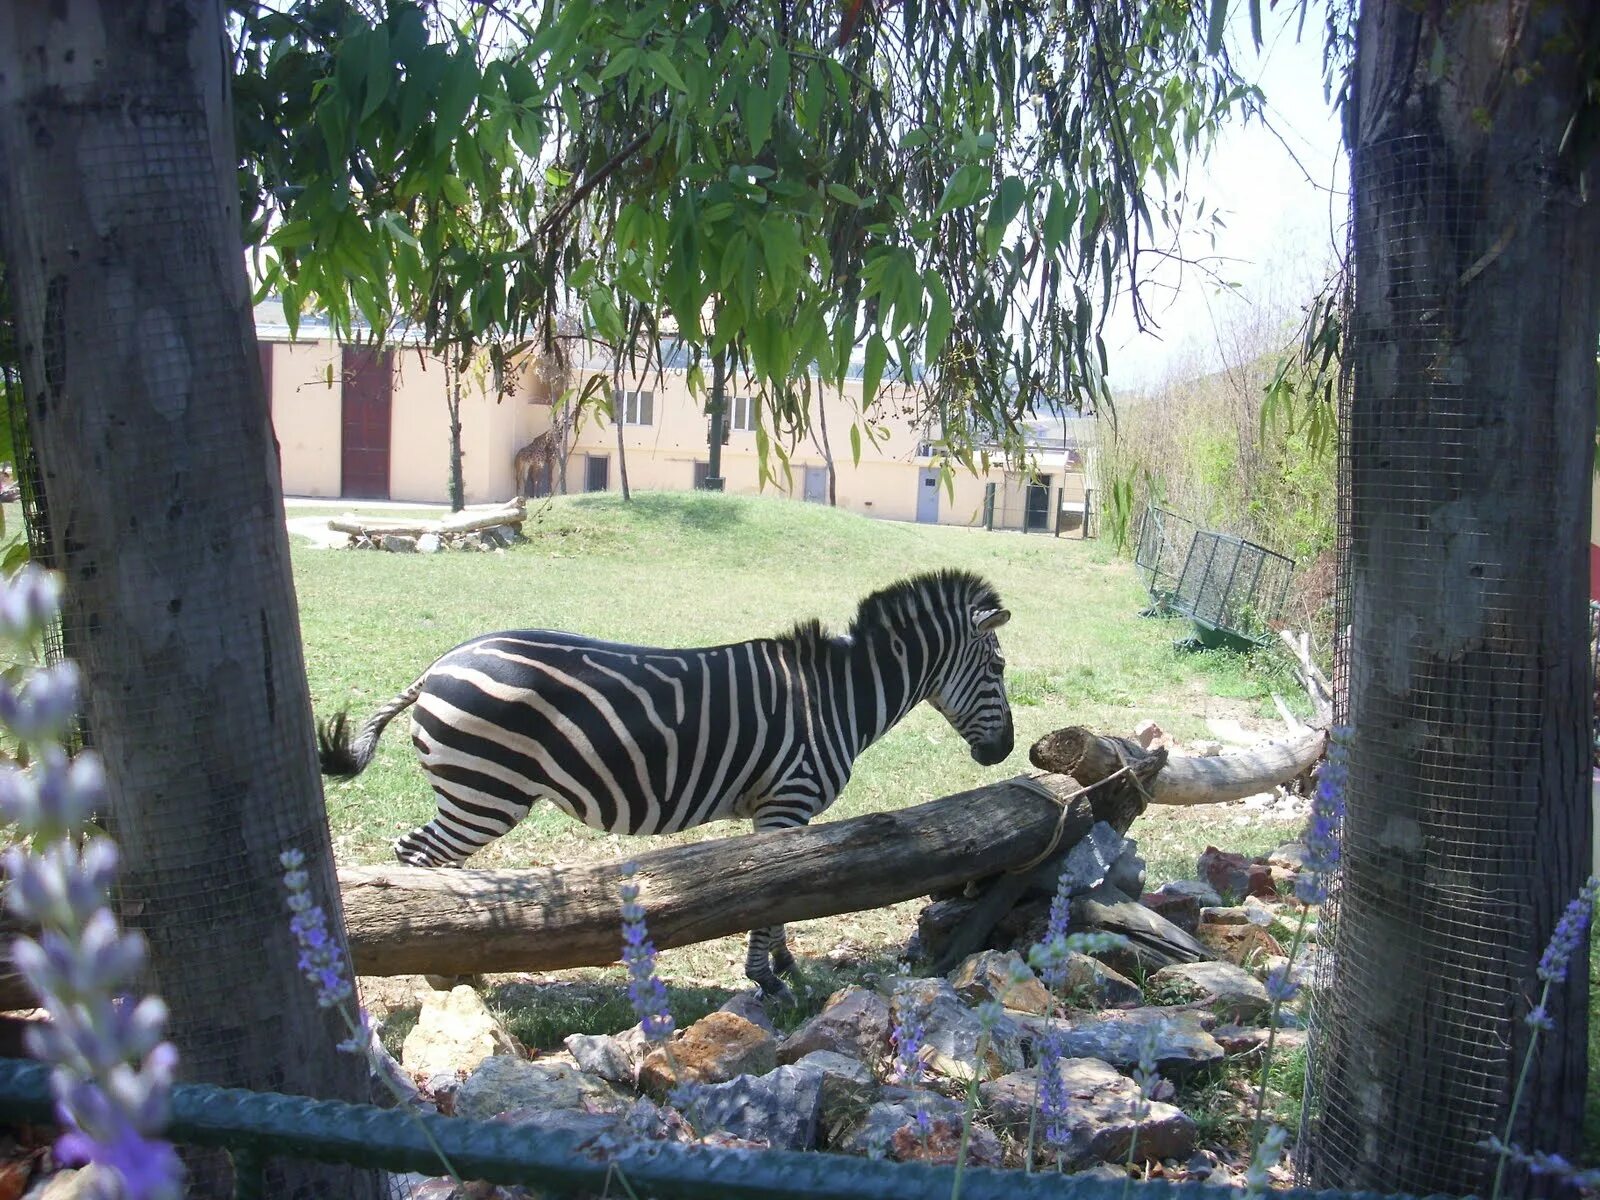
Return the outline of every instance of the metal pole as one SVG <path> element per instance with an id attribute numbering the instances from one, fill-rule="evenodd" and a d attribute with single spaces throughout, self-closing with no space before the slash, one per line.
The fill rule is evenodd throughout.
<path id="1" fill-rule="evenodd" d="M 724 491 L 725 481 L 721 472 L 721 458 L 726 416 L 726 396 L 727 350 L 725 349 L 714 358 L 711 395 L 707 408 L 710 419 L 708 473 L 701 486 L 708 491 Z"/>

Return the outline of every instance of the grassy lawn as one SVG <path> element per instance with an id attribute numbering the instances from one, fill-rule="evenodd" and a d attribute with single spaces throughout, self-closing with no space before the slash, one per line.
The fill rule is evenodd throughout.
<path id="1" fill-rule="evenodd" d="M 561 498 L 536 509 L 525 527 L 530 543 L 497 554 L 398 555 L 319 550 L 295 538 L 293 559 L 313 701 L 320 717 L 347 706 L 359 722 L 459 641 L 496 629 L 550 627 L 646 644 L 697 645 L 771 634 L 811 615 L 843 628 L 862 596 L 904 575 L 944 565 L 971 568 L 992 579 L 1014 614 L 1002 635 L 1018 733 L 1018 750 L 1007 763 L 988 769 L 973 763 L 958 735 L 924 705 L 861 758 L 849 787 L 824 821 L 909 805 L 1027 770 L 1026 749 L 1042 733 L 1071 723 L 1123 734 L 1148 717 L 1182 740 L 1205 736 L 1208 716 L 1272 728 L 1271 689 L 1292 695 L 1294 683 L 1232 655 L 1184 655 L 1171 647 L 1185 625 L 1137 617 L 1145 597 L 1130 566 L 1096 542 L 882 522 L 787 500 L 673 493 L 639 495 L 628 506 L 612 495 Z M 328 801 L 338 855 L 343 862 L 390 862 L 389 841 L 432 815 L 432 802 L 400 718 L 388 729 L 372 767 L 355 781 L 328 781 Z M 806 964 L 806 989 L 817 1003 L 843 978 L 830 960 L 859 971 L 888 970 L 921 905 L 913 904 L 796 926 L 791 937 Z M 1157 880 L 1188 874 L 1206 841 L 1258 853 L 1296 834 L 1295 827 L 1230 810 L 1154 810 L 1133 827 Z M 473 866 L 516 866 L 618 857 L 663 843 L 598 834 L 546 805 L 473 860 Z M 742 938 L 666 952 L 662 970 L 689 1005 L 714 1007 L 742 980 Z M 628 1023 L 581 988 L 617 977 L 604 970 L 561 973 L 570 1033 L 587 1017 L 608 1030 Z M 513 1021 L 537 1045 L 559 1044 L 558 1021 L 528 1010 L 524 982 L 499 994 Z M 683 841 L 745 832 L 743 824 L 719 824 L 675 836 Z"/>

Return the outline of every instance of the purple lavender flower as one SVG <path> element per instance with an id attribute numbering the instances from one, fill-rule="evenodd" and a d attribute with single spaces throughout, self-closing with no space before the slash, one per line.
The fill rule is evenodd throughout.
<path id="1" fill-rule="evenodd" d="M 31 672 L 18 688 L 0 680 L 0 721 L 21 741 L 30 745 L 58 741 L 67 730 L 77 711 L 80 676 L 76 664 L 70 661 L 62 661 L 50 667 Z"/>
<path id="2" fill-rule="evenodd" d="M 891 1069 L 891 1077 L 903 1086 L 914 1087 L 922 1081 L 926 1064 L 921 1055 L 925 1030 L 924 1023 L 904 1013 L 896 1016 L 890 1037 L 891 1043 L 895 1051 Z"/>
<path id="3" fill-rule="evenodd" d="M 1571 957 L 1579 947 L 1591 917 L 1600 880 L 1592 875 L 1564 912 L 1542 956 L 1537 969 L 1538 978 L 1548 983 L 1559 984 L 1565 981 Z"/>
<path id="4" fill-rule="evenodd" d="M 1318 774 L 1318 783 L 1304 839 L 1309 855 L 1296 881 L 1296 894 L 1303 904 L 1320 904 L 1326 900 L 1333 875 L 1341 860 L 1340 835 L 1345 812 L 1345 794 L 1348 778 L 1347 758 L 1352 729 L 1342 726 L 1330 730 L 1327 757 Z"/>
<path id="5" fill-rule="evenodd" d="M 328 931 L 326 913 L 314 901 L 309 890 L 309 875 L 304 869 L 305 856 L 299 849 L 291 848 L 280 853 L 280 864 L 284 869 L 283 881 L 288 893 L 287 906 L 293 915 L 290 926 L 300 950 L 297 966 L 305 978 L 316 987 L 319 1006 L 326 1008 L 335 1007 L 351 997 L 354 991 L 345 963 L 343 951 L 337 940 Z"/>
<path id="6" fill-rule="evenodd" d="M 1291 977 L 1289 965 L 1281 965 L 1270 969 L 1264 981 L 1265 989 L 1270 1000 L 1276 1005 L 1286 1004 L 1295 999 L 1301 989 L 1301 985 Z"/>
<path id="7" fill-rule="evenodd" d="M 1281 1126 L 1275 1124 L 1269 1128 L 1256 1150 L 1245 1176 L 1247 1197 L 1259 1195 L 1269 1187 L 1271 1182 L 1270 1171 L 1281 1161 L 1287 1142 L 1287 1131 Z"/>
<path id="8" fill-rule="evenodd" d="M 1060 1150 L 1067 1148 L 1071 1140 L 1071 1131 L 1067 1121 L 1070 1108 L 1069 1089 L 1060 1069 L 1062 1059 L 1063 1035 L 1052 1026 L 1041 1043 L 1037 1068 L 1038 1092 L 1037 1105 L 1043 1124 L 1043 1135 L 1045 1143 Z"/>
<path id="9" fill-rule="evenodd" d="M 1167 1028 L 1165 1020 L 1146 1025 L 1139 1035 L 1137 1061 L 1132 1077 L 1139 1086 L 1139 1094 L 1133 1103 L 1132 1114 L 1136 1121 L 1143 1121 L 1150 1113 L 1150 1099 L 1160 1078 L 1157 1057 L 1160 1046 L 1160 1040 Z"/>
<path id="10" fill-rule="evenodd" d="M 30 563 L 23 566 L 8 579 L 0 593 L 0 638 L 16 643 L 28 644 L 53 621 L 58 613 L 62 586 L 59 576 Z"/>
<path id="11" fill-rule="evenodd" d="M 629 976 L 628 993 L 632 1007 L 647 1038 L 662 1042 L 672 1034 L 676 1025 L 669 1009 L 666 989 L 656 972 L 656 950 L 648 934 L 645 910 L 639 899 L 640 889 L 636 880 L 637 864 L 630 861 L 620 868 L 624 879 L 619 888 L 622 905 L 623 960 Z"/>

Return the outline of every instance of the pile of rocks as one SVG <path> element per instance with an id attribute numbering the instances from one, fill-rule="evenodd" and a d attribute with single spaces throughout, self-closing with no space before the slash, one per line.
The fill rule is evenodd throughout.
<path id="1" fill-rule="evenodd" d="M 456 550 L 486 552 L 504 549 L 526 541 L 519 524 L 501 524 L 478 530 L 451 533 L 425 532 L 418 534 L 403 532 L 387 532 L 377 529 L 348 534 L 348 548 L 379 550 L 395 553 L 436 553 L 442 550 Z"/>
<path id="2" fill-rule="evenodd" d="M 1260 978 L 1239 963 L 1266 971 L 1281 948 L 1269 929 L 1287 916 L 1272 899 L 1250 897 L 1242 907 L 1223 906 L 1211 883 L 1193 879 L 1147 894 L 1150 906 L 1193 905 L 1194 928 L 1218 959 L 1163 967 L 1138 983 L 1093 957 L 1074 956 L 1068 969 L 1070 1008 L 1061 1012 L 1015 950 L 983 950 L 943 977 L 891 977 L 874 988 L 851 986 L 834 993 L 821 1011 L 784 1037 L 777 1033 L 757 997 L 746 993 L 676 1034 L 667 1049 L 650 1044 L 637 1026 L 608 1035 L 573 1034 L 560 1052 L 528 1056 L 467 986 L 429 995 L 401 1053 L 403 1070 L 420 1084 L 416 1102 L 442 1112 L 568 1131 L 598 1149 L 665 1140 L 952 1162 L 967 1118 L 963 1097 L 974 1080 L 980 1100 L 967 1141 L 970 1164 L 1021 1166 L 1038 1089 L 1039 1047 L 1048 1034 L 1061 1046 L 1054 1065 L 1071 1100 L 1048 1159 L 1070 1170 L 1122 1171 L 1137 1126 L 1138 1156 L 1167 1178 L 1239 1183 L 1244 1164 L 1197 1144 L 1196 1122 L 1173 1102 L 1185 1077 L 1235 1058 L 1260 1054 L 1271 1004 Z M 1138 1119 L 1139 1087 L 1129 1075 L 1152 1036 L 1160 1075 L 1147 1114 Z M 897 1071 L 892 1029 L 921 1028 L 917 1069 Z M 414 1196 L 437 1200 L 457 1195 L 446 1180 L 418 1181 Z M 1295 1013 L 1280 1013 L 1279 1047 L 1302 1042 Z M 1240 868 L 1219 851 L 1209 850 L 1199 873 Z M 978 1008 L 994 1000 L 1003 1008 L 987 1023 Z M 516 1197 L 515 1188 L 483 1194 Z M 1259 935 L 1247 944 L 1238 929 Z"/>
<path id="3" fill-rule="evenodd" d="M 436 553 L 442 550 L 492 551 L 507 548 L 526 540 L 521 530 L 526 519 L 526 502 L 519 497 L 504 503 L 471 507 L 438 520 L 428 521 L 400 518 L 366 517 L 350 513 L 327 520 L 328 531 L 347 534 L 349 548 L 382 550 L 397 553 Z"/>

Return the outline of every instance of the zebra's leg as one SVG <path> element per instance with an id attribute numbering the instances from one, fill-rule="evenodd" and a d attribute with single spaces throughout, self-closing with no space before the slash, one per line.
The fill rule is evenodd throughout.
<path id="1" fill-rule="evenodd" d="M 795 1003 L 793 992 L 778 976 L 792 972 L 796 962 L 787 944 L 785 926 L 775 925 L 751 931 L 747 956 L 746 975 L 759 986 L 764 996 L 785 1003 Z M 797 827 L 807 824 L 809 817 L 780 802 L 771 809 L 758 811 L 753 818 L 754 831 L 759 832 Z"/>
<path id="2" fill-rule="evenodd" d="M 526 804 L 515 804 L 479 793 L 461 794 L 437 781 L 433 784 L 438 808 L 433 819 L 397 839 L 393 844 L 396 859 L 406 865 L 428 867 L 459 866 L 470 856 L 510 830 L 530 810 Z"/>

